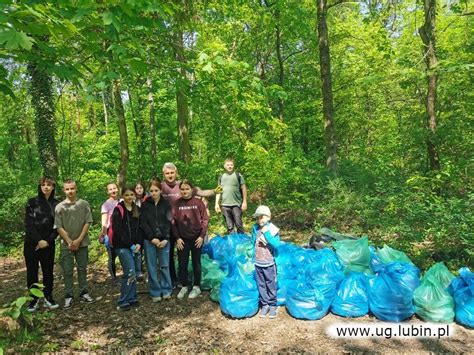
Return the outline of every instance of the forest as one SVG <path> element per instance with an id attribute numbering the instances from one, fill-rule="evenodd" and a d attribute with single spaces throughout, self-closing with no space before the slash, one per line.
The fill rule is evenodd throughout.
<path id="1" fill-rule="evenodd" d="M 35 194 L 38 178 L 45 173 L 61 181 L 67 178 L 77 179 L 81 198 L 88 200 L 98 221 L 100 204 L 106 199 L 105 184 L 112 179 L 123 185 L 161 175 L 161 168 L 168 160 L 177 164 L 180 175 L 206 188 L 215 188 L 225 157 L 234 157 L 237 169 L 245 176 L 253 204 L 265 203 L 271 207 L 283 228 L 299 231 L 316 231 L 322 227 L 356 235 L 367 235 L 375 245 L 389 244 L 406 252 L 422 269 L 442 260 L 452 269 L 472 264 L 474 252 L 473 175 L 474 75 L 474 4 L 461 0 L 373 0 L 351 1 L 340 0 L 178 1 L 2 1 L 0 16 L 0 229 L 2 254 L 7 254 L 22 242 L 24 206 L 27 198 Z M 213 216 L 213 230 L 221 230 L 221 216 Z"/>
<path id="2" fill-rule="evenodd" d="M 106 284 L 105 255 L 96 238 L 100 227 L 100 206 L 106 199 L 106 183 L 115 181 L 122 187 L 161 176 L 164 162 L 176 163 L 180 179 L 187 178 L 203 189 L 215 189 L 226 158 L 232 157 L 249 190 L 249 207 L 243 218 L 248 229 L 253 211 L 260 203 L 270 207 L 284 239 L 301 245 L 322 228 L 356 236 L 366 236 L 377 248 L 386 245 L 404 252 L 423 271 L 441 261 L 455 274 L 461 266 L 474 267 L 474 3 L 467 0 L 125 0 L 0 0 L 0 247 L 1 302 L 12 302 L 20 294 L 18 272 L 22 273 L 25 202 L 36 194 L 39 177 L 49 175 L 58 181 L 57 195 L 62 199 L 62 181 L 73 177 L 77 182 L 79 197 L 89 202 L 93 215 L 90 275 L 97 300 L 92 319 L 79 309 L 39 315 L 43 337 L 34 332 L 14 341 L 0 337 L 0 355 L 5 347 L 20 351 L 95 350 L 165 350 L 173 352 L 253 352 L 259 347 L 265 351 L 306 352 L 315 350 L 348 352 L 401 351 L 397 342 L 342 343 L 329 339 L 306 324 L 282 315 L 283 322 L 272 328 L 255 318 L 237 323 L 222 317 L 213 303 L 204 301 L 185 306 L 149 309 L 160 321 L 149 323 L 142 313 L 132 313 L 129 321 L 109 313 L 106 302 L 115 302 L 113 286 Z M 465 340 L 448 343 L 409 340 L 405 348 L 415 351 L 458 352 L 469 350 L 469 333 L 465 328 L 458 333 Z M 210 199 L 210 235 L 223 234 L 225 225 Z M 271 334 L 276 343 L 262 343 L 254 331 Z M 96 325 L 111 318 L 113 330 Z M 201 341 L 190 342 L 199 326 Z M 324 322 L 335 321 L 331 314 Z"/>

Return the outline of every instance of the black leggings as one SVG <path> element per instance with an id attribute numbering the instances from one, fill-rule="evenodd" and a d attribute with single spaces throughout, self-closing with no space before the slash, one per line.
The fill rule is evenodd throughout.
<path id="1" fill-rule="evenodd" d="M 27 285 L 30 289 L 32 285 L 39 282 L 38 278 L 39 266 L 41 265 L 43 276 L 43 283 L 44 287 L 43 291 L 45 298 L 51 298 L 53 290 L 54 275 L 53 273 L 54 269 L 55 243 L 50 244 L 47 248 L 35 250 L 35 246 L 25 243 L 24 244 L 24 254 L 27 272 Z"/>
<path id="2" fill-rule="evenodd" d="M 116 261 L 117 257 L 115 249 L 107 247 L 108 257 L 108 266 L 109 272 L 112 278 L 115 279 L 116 277 Z"/>
<path id="3" fill-rule="evenodd" d="M 198 249 L 195 245 L 196 239 L 190 240 L 183 239 L 184 243 L 184 250 L 178 250 L 179 274 L 179 278 L 181 283 L 183 287 L 189 285 L 188 276 L 188 270 L 189 254 L 191 253 L 192 258 L 193 274 L 194 286 L 200 286 L 201 278 L 201 255 L 202 247 Z"/>

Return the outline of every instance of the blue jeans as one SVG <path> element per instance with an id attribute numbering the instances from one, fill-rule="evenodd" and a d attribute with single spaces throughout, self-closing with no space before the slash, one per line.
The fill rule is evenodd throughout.
<path id="1" fill-rule="evenodd" d="M 148 283 L 150 295 L 152 297 L 157 297 L 171 295 L 172 291 L 172 284 L 169 269 L 170 242 L 168 242 L 164 248 L 158 248 L 148 240 L 144 240 L 144 244 L 146 263 L 148 274 Z"/>
<path id="2" fill-rule="evenodd" d="M 142 276 L 142 253 L 140 252 L 138 253 L 133 253 L 136 276 Z"/>
<path id="3" fill-rule="evenodd" d="M 118 256 L 123 270 L 123 276 L 122 280 L 120 297 L 118 301 L 119 306 L 129 305 L 134 303 L 138 301 L 137 296 L 137 286 L 134 257 L 133 253 L 130 249 L 126 248 L 120 248 L 115 250 Z"/>

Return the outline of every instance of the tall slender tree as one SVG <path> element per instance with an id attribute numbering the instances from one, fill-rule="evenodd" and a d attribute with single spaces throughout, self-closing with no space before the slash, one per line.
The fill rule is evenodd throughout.
<path id="1" fill-rule="evenodd" d="M 436 0 L 423 0 L 424 8 L 424 24 L 419 28 L 419 32 L 423 45 L 423 56 L 426 66 L 427 81 L 426 108 L 426 116 L 427 136 L 426 140 L 429 164 L 430 170 L 440 170 L 440 161 L 438 149 L 436 142 L 437 120 L 437 85 L 438 79 L 437 68 L 438 62 L 436 48 Z"/>
<path id="2" fill-rule="evenodd" d="M 337 170 L 337 145 L 333 101 L 331 65 L 329 38 L 327 22 L 327 14 L 328 8 L 327 0 L 317 0 L 317 17 L 318 37 L 319 51 L 321 84 L 321 88 L 323 99 L 323 108 L 324 130 L 326 154 L 326 165 L 331 173 L 335 174 Z"/>
<path id="3" fill-rule="evenodd" d="M 129 149 L 127 129 L 125 117 L 125 113 L 121 93 L 121 88 L 120 81 L 117 79 L 113 81 L 113 96 L 115 109 L 118 122 L 120 142 L 120 162 L 117 175 L 117 180 L 118 184 L 122 189 L 125 187 L 127 179 L 127 174 L 129 162 Z"/>
<path id="4" fill-rule="evenodd" d="M 173 44 L 175 53 L 175 57 L 178 64 L 178 75 L 176 81 L 176 94 L 177 116 L 178 142 L 179 158 L 184 162 L 189 163 L 191 160 L 191 151 L 189 125 L 189 117 L 190 113 L 188 99 L 189 88 L 190 84 L 187 75 L 187 63 L 184 48 L 183 32 L 181 28 L 185 20 L 185 10 L 183 10 L 177 13 L 177 21 Z M 185 9 L 187 8 L 187 1 L 183 0 L 184 6 Z"/>

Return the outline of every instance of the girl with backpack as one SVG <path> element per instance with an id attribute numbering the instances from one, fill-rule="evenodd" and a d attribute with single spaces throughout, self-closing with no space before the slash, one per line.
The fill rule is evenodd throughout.
<path id="1" fill-rule="evenodd" d="M 148 283 L 150 295 L 154 303 L 162 300 L 171 298 L 172 288 L 172 284 L 169 269 L 170 238 L 171 218 L 171 204 L 161 196 L 161 181 L 154 179 L 149 184 L 150 197 L 142 204 L 141 212 L 142 214 L 142 228 L 144 232 L 144 244 L 146 264 L 148 272 Z"/>
<path id="2" fill-rule="evenodd" d="M 108 199 L 102 204 L 101 209 L 101 221 L 102 229 L 99 238 L 100 243 L 104 244 L 107 250 L 108 256 L 108 267 L 113 283 L 117 282 L 116 273 L 116 260 L 117 256 L 113 247 L 109 244 L 108 230 L 111 224 L 111 220 L 112 214 L 114 209 L 118 203 L 118 188 L 117 183 L 111 182 L 107 184 L 106 189 L 108 195 Z"/>
<path id="3" fill-rule="evenodd" d="M 193 184 L 188 180 L 184 180 L 179 183 L 179 187 L 181 196 L 175 203 L 173 207 L 173 233 L 176 237 L 176 243 L 178 251 L 179 273 L 179 277 L 182 287 L 176 298 L 183 299 L 188 292 L 188 271 L 189 253 L 192 257 L 193 275 L 194 284 L 188 298 L 197 298 L 201 293 L 200 287 L 201 277 L 201 253 L 204 240 L 208 227 L 208 215 L 204 204 L 200 199 L 193 197 Z"/>
<path id="4" fill-rule="evenodd" d="M 122 201 L 118 203 L 113 212 L 112 217 L 112 243 L 116 253 L 118 255 L 123 271 L 123 275 L 121 287 L 121 291 L 117 309 L 123 311 L 127 311 L 133 306 L 138 305 L 137 292 L 137 277 L 135 267 L 135 254 L 141 251 L 143 242 L 139 207 L 134 203 L 135 195 L 134 189 L 130 187 L 125 187 L 122 192 Z"/>

